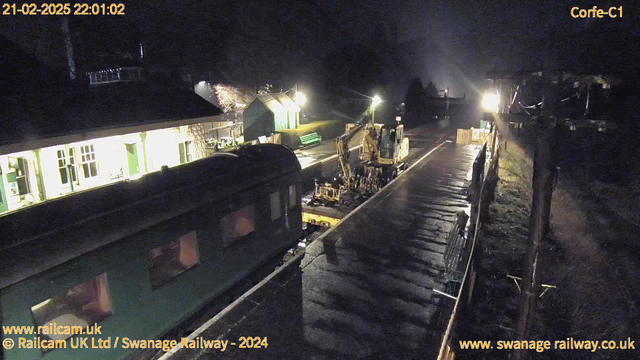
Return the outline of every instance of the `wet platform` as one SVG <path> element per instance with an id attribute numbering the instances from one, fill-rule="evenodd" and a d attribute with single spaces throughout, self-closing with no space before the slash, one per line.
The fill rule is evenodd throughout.
<path id="1" fill-rule="evenodd" d="M 193 334 L 191 338 L 229 340 L 225 352 L 218 349 L 183 349 L 165 354 L 162 358 L 181 359 L 245 358 L 308 359 L 435 359 L 453 306 L 453 300 L 436 293 L 433 289 L 445 291 L 443 254 L 447 235 L 459 210 L 468 211 L 465 189 L 478 147 L 445 142 L 432 150 L 407 171 L 310 245 L 304 254 L 299 255 Z M 267 338 L 267 348 L 240 348 L 241 337 Z"/>

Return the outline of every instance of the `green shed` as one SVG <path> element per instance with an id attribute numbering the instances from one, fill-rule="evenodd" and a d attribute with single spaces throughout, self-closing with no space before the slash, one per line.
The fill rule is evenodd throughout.
<path id="1" fill-rule="evenodd" d="M 286 129 L 296 129 L 299 125 L 299 115 L 300 109 L 292 99 L 286 93 L 270 93 L 268 94 L 260 94 L 248 105 L 243 114 L 244 138 L 246 142 L 257 140 L 261 136 L 269 136 L 274 133 Z"/>

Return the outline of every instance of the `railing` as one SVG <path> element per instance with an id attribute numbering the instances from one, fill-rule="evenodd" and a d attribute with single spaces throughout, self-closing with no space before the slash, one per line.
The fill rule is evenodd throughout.
<path id="1" fill-rule="evenodd" d="M 454 225 L 449 234 L 448 237 L 444 255 L 445 269 L 445 280 L 448 282 L 461 282 L 464 277 L 464 259 L 466 258 L 465 243 L 466 245 L 465 230 L 469 217 L 463 210 L 457 213 Z"/>
<path id="2" fill-rule="evenodd" d="M 449 250 L 449 247 L 461 249 L 456 269 L 461 272 L 460 286 L 455 297 L 455 304 L 442 341 L 438 358 L 440 360 L 454 360 L 454 353 L 452 349 L 452 334 L 458 318 L 467 308 L 471 302 L 475 280 L 474 257 L 476 246 L 482 237 L 483 223 L 488 212 L 489 205 L 493 199 L 498 170 L 500 149 L 498 145 L 498 134 L 494 131 L 493 136 L 487 139 L 474 161 L 472 179 L 469 191 L 471 203 L 471 224 L 469 228 L 469 234 L 473 234 L 465 246 L 460 247 L 457 237 L 458 245 L 447 245 L 445 252 L 445 267 L 449 266 L 447 260 L 451 261 L 452 255 L 448 255 L 447 251 L 452 252 L 456 250 Z M 487 159 L 487 153 L 491 155 Z"/>

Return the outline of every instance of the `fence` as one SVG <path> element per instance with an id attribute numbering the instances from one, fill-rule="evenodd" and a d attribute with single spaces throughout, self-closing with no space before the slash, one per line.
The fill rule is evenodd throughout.
<path id="1" fill-rule="evenodd" d="M 498 175 L 500 149 L 498 139 L 498 133 L 494 130 L 491 137 L 487 137 L 473 164 L 473 172 L 469 192 L 471 203 L 471 221 L 468 229 L 469 241 L 460 240 L 456 235 L 455 244 L 448 244 L 445 250 L 445 276 L 460 285 L 456 286 L 457 292 L 455 304 L 442 341 L 438 357 L 439 360 L 454 360 L 452 345 L 453 330 L 460 315 L 470 305 L 474 286 L 476 273 L 474 269 L 474 257 L 476 246 L 482 237 L 483 222 L 486 218 L 489 206 L 493 198 Z M 455 257 L 456 264 L 453 264 L 452 255 L 448 252 L 455 252 L 449 248 L 458 249 L 459 255 Z M 461 241 L 465 246 L 460 246 Z M 453 271 L 446 269 L 453 269 L 457 269 Z"/>

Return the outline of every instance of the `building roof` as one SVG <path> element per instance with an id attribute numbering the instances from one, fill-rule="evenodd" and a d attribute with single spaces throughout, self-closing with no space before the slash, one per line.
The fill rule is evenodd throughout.
<path id="1" fill-rule="evenodd" d="M 52 138 L 75 134 L 84 134 L 93 131 L 135 126 L 179 120 L 212 117 L 223 112 L 190 90 L 175 88 L 155 88 L 146 83 L 115 83 L 104 85 L 44 94 L 0 97 L 0 147 L 32 140 Z"/>
<path id="2" fill-rule="evenodd" d="M 289 111 L 298 112 L 301 110 L 294 101 L 285 93 L 271 93 L 267 94 L 261 94 L 257 95 L 255 101 L 259 101 L 263 103 L 272 113 L 280 113 L 284 111 Z"/>
<path id="3" fill-rule="evenodd" d="M 2 51 L 0 54 L 0 96 L 16 95 L 40 92 L 46 92 L 64 85 L 68 82 L 68 77 L 63 76 L 62 72 L 56 71 L 40 61 L 34 56 L 24 51 L 21 46 L 0 35 L 0 48 Z"/>

